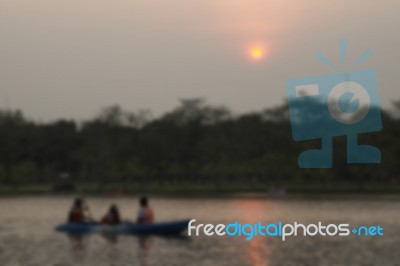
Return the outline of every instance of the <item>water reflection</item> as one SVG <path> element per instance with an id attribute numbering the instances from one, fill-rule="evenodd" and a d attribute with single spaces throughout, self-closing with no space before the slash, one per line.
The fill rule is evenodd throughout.
<path id="1" fill-rule="evenodd" d="M 87 249 L 87 244 L 88 240 L 87 236 L 79 234 L 69 234 L 67 236 L 70 242 L 71 246 L 70 253 L 71 251 L 71 256 L 74 261 L 83 261 L 85 257 Z"/>
<path id="2" fill-rule="evenodd" d="M 255 266 L 269 266 L 266 260 L 266 256 L 269 252 L 269 248 L 266 244 L 265 239 L 261 236 L 256 236 L 250 241 L 245 241 L 245 248 L 246 251 L 245 256 L 245 260 L 250 262 L 250 265 Z M 270 205 L 264 202 L 255 200 L 245 200 L 238 203 L 238 208 L 242 208 L 242 219 L 244 223 L 255 224 L 259 222 L 259 221 L 264 222 L 258 218 L 260 216 L 259 211 L 264 209 L 270 207 Z M 265 216 L 264 220 L 267 218 Z"/>
<path id="3" fill-rule="evenodd" d="M 264 244 L 263 240 L 265 240 L 261 237 L 256 237 L 252 239 L 252 241 L 247 242 L 247 247 L 246 249 L 249 260 L 252 266 L 268 266 L 268 264 L 264 261 L 265 251 L 267 249 Z"/>
<path id="4" fill-rule="evenodd" d="M 114 233 L 102 233 L 101 235 L 107 242 L 111 244 L 115 244 L 117 243 L 119 239 L 119 235 Z"/>
<path id="5" fill-rule="evenodd" d="M 79 249 L 80 250 L 84 248 L 85 246 L 85 244 L 84 243 L 87 238 L 85 235 L 79 234 L 68 234 L 67 236 L 71 244 L 72 251 L 73 250 Z"/>
<path id="6" fill-rule="evenodd" d="M 94 235 L 68 234 L 67 237 L 70 243 L 71 251 L 71 257 L 74 262 L 79 264 L 85 261 L 88 254 L 89 253 L 88 248 L 90 240 Z M 147 266 L 151 264 L 149 264 L 150 256 L 153 246 L 153 240 L 154 236 L 142 236 L 126 235 L 128 238 L 137 238 L 137 259 L 140 266 Z M 117 245 L 120 239 L 121 235 L 113 233 L 100 233 L 101 238 L 105 240 L 109 244 L 106 250 L 110 251 L 106 254 L 109 259 L 118 256 L 118 249 Z M 167 241 L 172 241 L 173 239 L 177 239 L 183 241 L 188 241 L 187 237 L 160 236 L 160 238 L 164 239 Z"/>
<path id="7" fill-rule="evenodd" d="M 138 258 L 140 266 L 148 266 L 149 264 L 149 256 L 152 246 L 152 242 L 153 244 L 151 237 L 145 236 L 141 236 L 138 238 L 139 244 Z"/>

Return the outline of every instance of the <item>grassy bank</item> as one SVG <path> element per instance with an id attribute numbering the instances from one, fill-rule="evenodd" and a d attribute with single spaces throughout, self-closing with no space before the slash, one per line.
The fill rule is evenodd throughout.
<path id="1" fill-rule="evenodd" d="M 79 194 L 102 195 L 123 195 L 146 194 L 184 195 L 191 194 L 201 195 L 224 194 L 256 193 L 262 195 L 276 195 L 280 196 L 295 195 L 334 194 L 400 194 L 400 184 L 377 184 L 375 183 L 359 185 L 346 183 L 336 183 L 334 184 L 306 184 L 308 185 L 293 184 L 277 187 L 270 185 L 248 184 L 244 185 L 234 184 L 214 185 L 216 184 L 171 184 L 167 185 L 153 184 L 92 184 L 82 184 L 76 185 L 74 190 L 68 191 L 56 191 L 52 184 L 47 184 L 27 185 L 15 187 L 16 186 L 0 186 L 0 195 L 25 195 L 58 194 Z"/>

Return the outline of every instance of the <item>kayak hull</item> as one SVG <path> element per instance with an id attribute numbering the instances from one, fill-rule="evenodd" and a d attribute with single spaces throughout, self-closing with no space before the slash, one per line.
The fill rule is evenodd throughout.
<path id="1" fill-rule="evenodd" d="M 180 220 L 178 221 L 162 222 L 150 224 L 138 224 L 130 222 L 124 222 L 118 225 L 103 225 L 96 223 L 67 223 L 59 225 L 55 228 L 56 231 L 71 234 L 103 233 L 129 234 L 144 235 L 150 235 L 155 234 L 160 235 L 181 234 L 187 227 L 190 220 Z"/>

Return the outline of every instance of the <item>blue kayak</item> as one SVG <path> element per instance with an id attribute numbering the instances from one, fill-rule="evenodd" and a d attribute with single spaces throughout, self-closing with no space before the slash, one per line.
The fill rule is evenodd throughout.
<path id="1" fill-rule="evenodd" d="M 72 234 L 102 233 L 130 234 L 147 235 L 153 234 L 164 235 L 179 234 L 183 232 L 188 226 L 189 220 L 180 220 L 178 221 L 162 222 L 150 224 L 140 224 L 129 222 L 124 222 L 118 225 L 104 225 L 97 223 L 67 223 L 59 225 L 54 229 L 60 232 Z"/>

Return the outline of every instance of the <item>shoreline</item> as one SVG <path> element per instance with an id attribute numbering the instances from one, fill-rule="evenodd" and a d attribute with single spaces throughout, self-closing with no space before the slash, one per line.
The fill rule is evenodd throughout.
<path id="1" fill-rule="evenodd" d="M 200 199 L 207 198 L 243 198 L 291 200 L 302 199 L 328 199 L 335 200 L 358 199 L 369 199 L 400 200 L 400 185 L 394 184 L 381 184 L 373 183 L 358 185 L 349 183 L 315 184 L 310 184 L 306 187 L 299 184 L 276 185 L 268 184 L 261 185 L 253 184 L 242 185 L 234 184 L 219 185 L 211 184 L 173 184 L 165 185 L 149 184 L 149 185 L 129 183 L 125 184 L 117 183 L 102 184 L 92 183 L 84 183 L 82 184 L 75 184 L 67 190 L 57 190 L 54 184 L 30 184 L 18 186 L 10 186 L 0 185 L 0 198 L 34 196 L 73 197 L 79 195 L 83 195 L 87 197 L 137 197 L 141 195 L 147 195 L 154 198 L 196 198 Z"/>
<path id="2" fill-rule="evenodd" d="M 53 192 L 41 193 L 1 193 L 0 198 L 19 198 L 30 197 L 39 198 L 43 197 L 72 198 L 78 196 L 83 196 L 89 198 L 137 198 L 143 195 L 157 199 L 196 199 L 200 200 L 207 199 L 259 199 L 285 201 L 288 200 L 322 200 L 345 201 L 349 200 L 382 201 L 400 201 L 400 193 L 356 193 L 352 192 L 346 193 L 341 192 L 319 193 L 289 193 L 282 195 L 277 195 L 259 192 L 182 192 L 178 193 L 166 192 L 147 192 L 118 193 L 120 194 L 95 193 L 74 192 L 62 193 Z"/>

